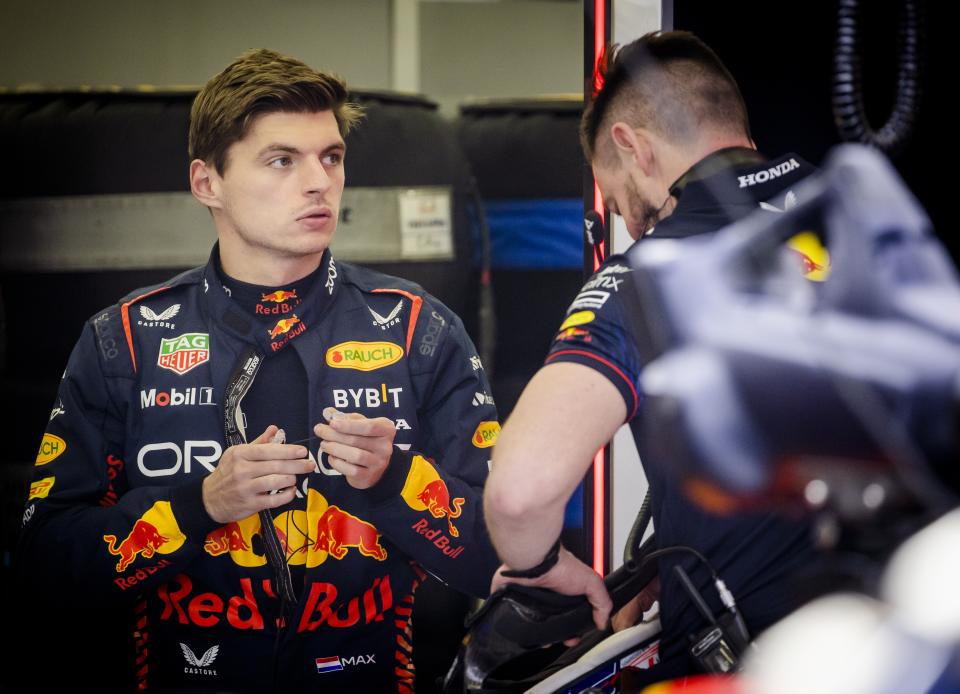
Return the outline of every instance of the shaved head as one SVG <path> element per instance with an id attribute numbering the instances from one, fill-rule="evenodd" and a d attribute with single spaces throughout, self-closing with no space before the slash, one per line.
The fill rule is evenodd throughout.
<path id="1" fill-rule="evenodd" d="M 597 155 L 604 160 L 614 158 L 613 148 L 604 146 L 610 138 L 610 126 L 621 121 L 635 129 L 644 127 L 677 146 L 695 143 L 706 133 L 750 138 L 746 108 L 736 82 L 711 49 L 690 32 L 654 32 L 620 48 L 613 47 L 606 52 L 601 68 L 602 86 L 586 109 L 581 122 L 581 142 L 587 156 L 592 162 Z"/>

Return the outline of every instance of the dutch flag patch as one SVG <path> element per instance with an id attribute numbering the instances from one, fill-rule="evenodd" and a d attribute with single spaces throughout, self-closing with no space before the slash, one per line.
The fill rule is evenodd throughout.
<path id="1" fill-rule="evenodd" d="M 322 674 L 343 670 L 343 666 L 340 661 L 339 657 L 334 656 L 334 657 L 315 658 L 317 673 Z"/>

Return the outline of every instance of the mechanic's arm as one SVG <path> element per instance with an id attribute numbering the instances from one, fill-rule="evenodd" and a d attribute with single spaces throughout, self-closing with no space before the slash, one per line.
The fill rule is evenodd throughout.
<path id="1" fill-rule="evenodd" d="M 626 407 L 620 394 L 607 378 L 592 369 L 577 363 L 557 363 L 544 366 L 528 384 L 503 430 L 494 454 L 493 466 L 484 494 L 485 518 L 495 546 L 505 566 L 500 569 L 525 570 L 539 565 L 560 535 L 566 503 L 590 466 L 597 451 L 609 441 L 626 416 Z M 561 547 L 557 564 L 543 575 L 530 579 L 506 579 L 499 572 L 493 583 L 494 590 L 509 581 L 548 588 L 567 595 L 585 594 L 593 606 L 597 628 L 604 628 L 612 605 L 600 576 Z"/>
<path id="2" fill-rule="evenodd" d="M 484 504 L 487 525 L 500 558 L 512 569 L 525 569 L 538 565 L 560 535 L 566 503 L 589 468 L 597 451 L 608 442 L 625 419 L 626 407 L 617 389 L 600 373 L 577 363 L 557 363 L 544 366 L 529 383 L 503 429 L 493 456 L 493 467 L 485 489 Z"/>

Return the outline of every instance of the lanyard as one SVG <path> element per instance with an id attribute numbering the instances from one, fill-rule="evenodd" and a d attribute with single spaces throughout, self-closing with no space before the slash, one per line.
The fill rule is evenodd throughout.
<path id="1" fill-rule="evenodd" d="M 242 356 L 236 369 L 228 382 L 224 410 L 224 423 L 226 439 L 229 447 L 246 443 L 246 426 L 240 404 L 243 398 L 249 390 L 263 361 L 263 355 L 251 346 Z M 294 604 L 296 600 L 291 577 L 284 550 L 281 545 L 273 522 L 273 518 L 268 509 L 259 510 L 262 534 L 267 558 L 273 570 L 281 596 L 289 603 Z"/>

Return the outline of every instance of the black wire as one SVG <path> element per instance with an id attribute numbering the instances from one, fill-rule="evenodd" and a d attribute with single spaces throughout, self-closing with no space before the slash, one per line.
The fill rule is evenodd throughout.
<path id="1" fill-rule="evenodd" d="M 834 63 L 833 107 L 835 121 L 841 138 L 846 141 L 859 142 L 873 146 L 892 157 L 899 153 L 912 135 L 917 117 L 921 93 L 922 57 L 921 48 L 923 35 L 922 0 L 904 0 L 904 17 L 898 29 L 899 59 L 895 104 L 887 121 L 878 131 L 872 128 L 866 117 L 862 91 L 858 28 L 859 0 L 838 0 L 838 31 Z"/>
<path id="2" fill-rule="evenodd" d="M 640 546 L 643 535 L 650 521 L 651 515 L 651 494 L 649 486 L 634 523 L 628 535 L 627 541 L 624 550 L 624 562 L 634 560 L 635 553 Z"/>
<path id="3" fill-rule="evenodd" d="M 669 554 L 684 553 L 692 554 L 710 571 L 713 581 L 719 581 L 719 575 L 707 558 L 701 553 L 692 547 L 681 545 L 674 545 L 649 552 L 640 560 L 644 562 L 664 556 Z"/>

